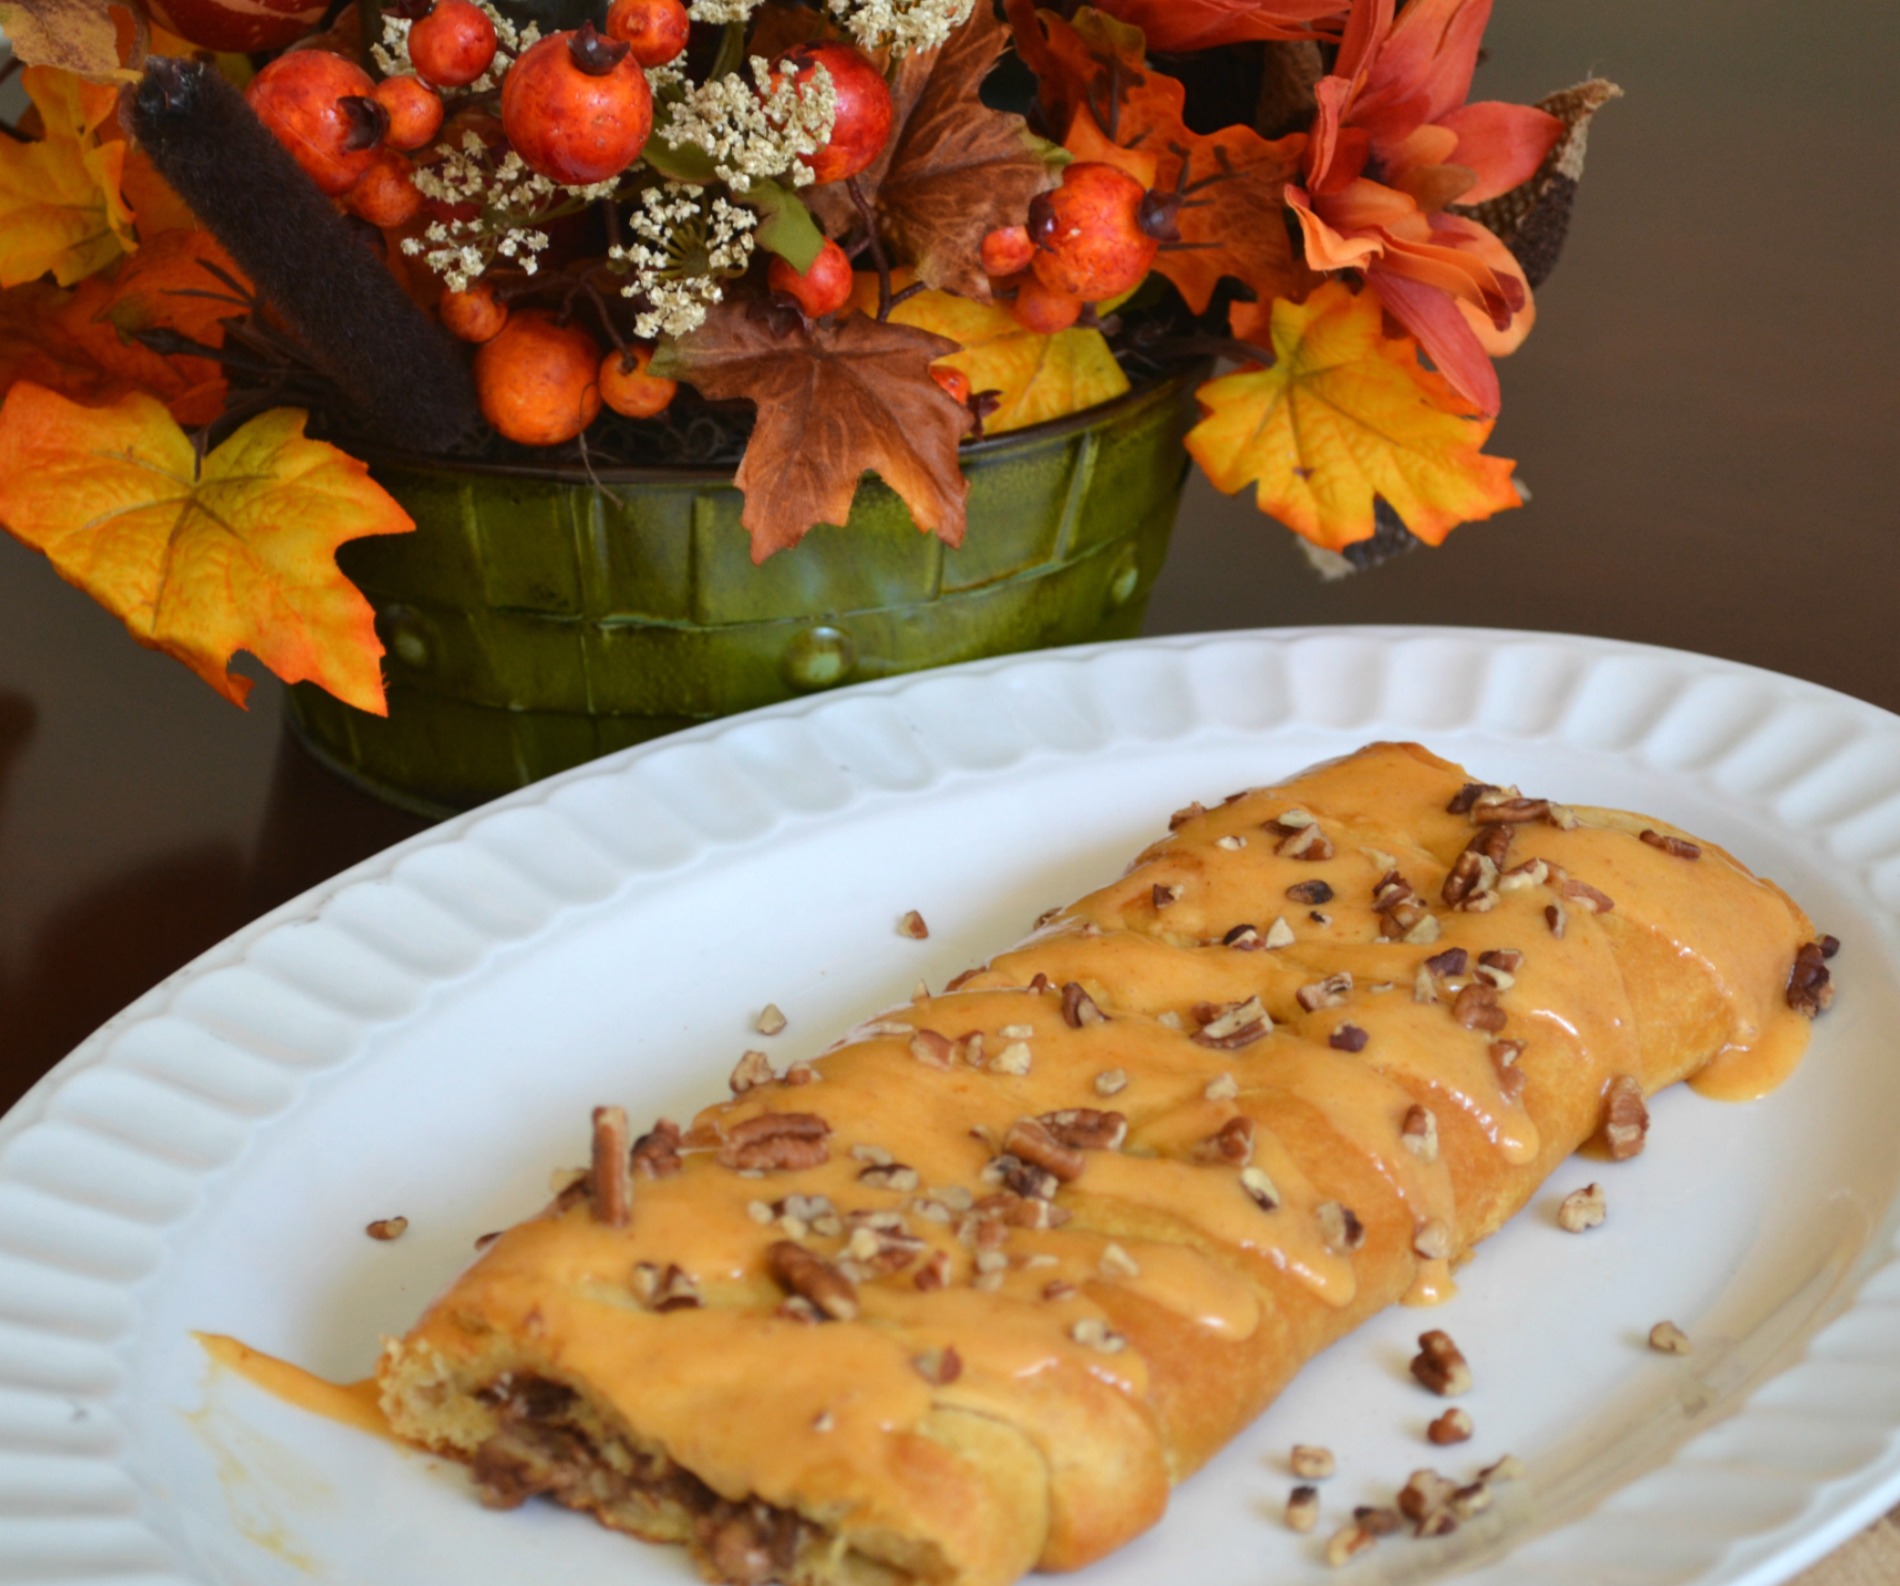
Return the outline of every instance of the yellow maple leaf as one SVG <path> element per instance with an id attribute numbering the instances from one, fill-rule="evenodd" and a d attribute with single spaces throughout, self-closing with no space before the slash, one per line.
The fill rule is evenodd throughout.
<path id="1" fill-rule="evenodd" d="M 414 523 L 353 458 L 326 443 L 305 438 L 303 412 L 277 408 L 252 419 L 202 459 L 159 401 L 136 391 L 103 408 L 82 406 L 30 382 L 19 382 L 0 407 L 0 525 L 49 556 L 59 573 L 121 618 L 138 642 L 175 656 L 231 701 L 241 706 L 252 683 L 228 668 L 235 651 L 247 649 L 286 682 L 312 680 L 352 706 L 386 714 L 372 608 L 335 566 L 336 546 L 356 537 L 406 532 Z"/>
<path id="2" fill-rule="evenodd" d="M 27 67 L 19 77 L 37 112 L 43 135 L 27 143 L 0 138 L 0 287 L 11 287 L 50 272 L 62 286 L 86 277 L 136 246 L 132 215 L 121 190 L 128 147 L 111 124 L 116 112 L 117 90 L 52 67 Z"/>
<path id="3" fill-rule="evenodd" d="M 1199 387 L 1202 420 L 1187 436 L 1187 448 L 1215 486 L 1229 495 L 1252 483 L 1260 508 L 1317 545 L 1334 550 L 1373 536 L 1375 496 L 1385 498 L 1415 536 L 1435 546 L 1456 526 L 1520 504 L 1509 460 L 1481 454 L 1493 423 L 1475 416 L 1441 376 L 1419 364 L 1415 342 L 1385 337 L 1378 298 L 1329 281 L 1303 303 L 1276 301 L 1270 315 L 1273 365 L 1222 376 Z"/>
<path id="4" fill-rule="evenodd" d="M 895 306 L 891 320 L 929 331 L 959 343 L 960 351 L 935 360 L 934 366 L 958 369 L 969 379 L 972 392 L 995 392 L 998 405 L 984 417 L 984 433 L 991 436 L 1073 413 L 1123 394 L 1130 385 L 1099 330 L 1075 327 L 1049 336 L 1028 331 L 1000 304 L 985 304 L 945 292 L 923 291 Z M 859 300 L 875 310 L 874 288 Z"/>

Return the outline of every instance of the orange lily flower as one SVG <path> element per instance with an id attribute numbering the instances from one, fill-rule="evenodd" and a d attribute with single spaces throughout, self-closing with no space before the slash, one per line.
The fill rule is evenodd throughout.
<path id="1" fill-rule="evenodd" d="M 1259 40 L 1293 40 L 1338 36 L 1338 20 L 1347 10 L 1347 0 L 1099 0 L 1099 9 L 1142 29 L 1149 49 L 1163 51 L 1191 51 L 1229 43 Z"/>
<path id="2" fill-rule="evenodd" d="M 1320 271 L 1356 270 L 1457 391 L 1488 416 L 1498 412 L 1500 390 L 1491 359 L 1514 350 L 1529 330 L 1535 313 L 1527 280 L 1507 248 L 1478 221 L 1446 211 L 1455 202 L 1474 205 L 1528 181 L 1563 132 L 1558 119 L 1532 107 L 1493 102 L 1465 103 L 1492 0 L 1412 0 L 1394 22 L 1394 0 L 1355 0 L 1333 73 L 1316 85 L 1318 114 L 1304 164 L 1305 184 L 1287 188 L 1287 201 L 1301 220 L 1308 266 Z"/>

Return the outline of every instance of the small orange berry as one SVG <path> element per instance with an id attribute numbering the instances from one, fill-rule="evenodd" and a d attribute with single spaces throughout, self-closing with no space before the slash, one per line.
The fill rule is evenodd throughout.
<path id="1" fill-rule="evenodd" d="M 344 204 L 353 213 L 380 229 L 387 230 L 402 226 L 415 216 L 422 206 L 422 195 L 414 185 L 410 160 L 392 150 L 384 150 L 382 156 L 345 195 Z"/>
<path id="2" fill-rule="evenodd" d="M 971 394 L 971 385 L 968 377 L 963 371 L 947 365 L 933 364 L 930 369 L 931 375 L 945 392 L 960 404 L 967 404 Z"/>
<path id="3" fill-rule="evenodd" d="M 676 59 L 684 50 L 688 41 L 690 18 L 681 0 L 614 0 L 608 11 L 604 30 L 608 36 L 629 44 L 633 57 L 644 67 L 663 65 Z"/>
<path id="4" fill-rule="evenodd" d="M 983 237 L 980 247 L 980 260 L 985 273 L 993 277 L 1011 276 L 1029 267 L 1034 257 L 1035 248 L 1024 225 L 995 228 Z"/>
<path id="5" fill-rule="evenodd" d="M 374 97 L 389 115 L 389 123 L 383 139 L 389 146 L 406 151 L 418 149 L 428 143 L 440 129 L 445 114 L 441 98 L 417 77 L 406 74 L 387 78 L 375 86 Z"/>
<path id="6" fill-rule="evenodd" d="M 651 348 L 632 346 L 624 352 L 610 351 L 602 361 L 599 372 L 600 391 L 605 404 L 616 412 L 631 418 L 642 419 L 655 416 L 670 405 L 678 389 L 677 381 L 647 373 L 652 355 Z"/>
<path id="7" fill-rule="evenodd" d="M 1011 309 L 1014 317 L 1024 328 L 1038 334 L 1052 335 L 1072 327 L 1080 315 L 1082 305 L 1080 297 L 1048 286 L 1033 271 L 1021 277 Z"/>
<path id="8" fill-rule="evenodd" d="M 808 318 L 817 319 L 834 312 L 851 300 L 855 283 L 849 258 L 834 240 L 826 239 L 809 269 L 801 274 L 783 257 L 773 256 L 767 268 L 767 285 L 774 293 L 782 293 L 793 299 Z"/>
<path id="9" fill-rule="evenodd" d="M 498 40 L 494 24 L 485 12 L 469 0 L 437 0 L 429 11 L 412 25 L 408 38 L 409 55 L 416 72 L 427 82 L 438 87 L 464 87 L 481 77 L 494 61 Z"/>
<path id="10" fill-rule="evenodd" d="M 484 343 L 494 338 L 508 321 L 508 310 L 500 301 L 493 287 L 486 282 L 476 282 L 463 292 L 445 292 L 438 304 L 438 313 L 445 327 L 457 338 L 472 343 Z"/>
<path id="11" fill-rule="evenodd" d="M 479 347 L 474 366 L 479 401 L 484 415 L 502 436 L 525 445 L 552 446 L 573 439 L 597 417 L 602 399 L 598 378 L 601 353 L 593 337 L 575 324 L 560 324 L 546 311 L 526 310 L 512 314 L 499 334 Z"/>

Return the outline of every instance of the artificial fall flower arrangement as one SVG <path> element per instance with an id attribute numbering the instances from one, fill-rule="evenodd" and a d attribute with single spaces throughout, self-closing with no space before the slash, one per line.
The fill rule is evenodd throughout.
<path id="1" fill-rule="evenodd" d="M 1203 382 L 1188 449 L 1222 491 L 1252 486 L 1262 509 L 1326 552 L 1398 538 L 1436 544 L 1456 525 L 1518 504 L 1509 461 L 1482 453 L 1500 402 L 1493 360 L 1520 344 L 1567 222 L 1589 117 L 1615 90 L 1590 82 L 1535 107 L 1468 100 L 1491 0 L 1113 0 L 1041 10 L 1030 0 L 135 0 L 7 0 L 0 10 L 32 109 L 0 147 L 0 522 L 156 646 L 242 704 L 236 650 L 371 712 L 384 709 L 374 617 L 333 559 L 341 542 L 414 527 L 361 460 L 382 450 L 494 461 L 733 464 L 756 560 L 794 546 L 814 523 L 843 523 L 866 470 L 899 493 L 920 529 L 958 545 L 966 531 L 960 444 L 1103 404 L 1141 378 L 1216 355 L 1230 370 Z"/>

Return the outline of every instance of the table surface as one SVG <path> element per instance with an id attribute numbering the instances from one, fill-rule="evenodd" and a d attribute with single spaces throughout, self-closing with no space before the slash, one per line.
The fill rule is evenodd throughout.
<path id="1" fill-rule="evenodd" d="M 1195 481 L 1147 622 L 1153 634 L 1310 623 L 1462 624 L 1600 634 L 1697 650 L 1774 668 L 1900 711 L 1900 519 L 1890 482 L 1900 404 L 1900 297 L 1891 289 L 1897 221 L 1892 105 L 1900 100 L 1900 26 L 1882 0 L 1829 6 L 1824 29 L 1803 1 L 1499 0 L 1477 96 L 1527 100 L 1591 73 L 1613 77 L 1628 93 L 1598 120 L 1568 253 L 1538 300 L 1540 324 L 1503 371 L 1505 408 L 1490 449 L 1515 459 L 1533 498 L 1523 510 L 1459 530 L 1446 545 L 1333 584 L 1318 581 L 1285 531 Z M 167 974 L 268 908 L 423 827 L 332 780 L 286 737 L 274 680 L 261 681 L 249 713 L 235 711 L 174 663 L 136 647 L 113 619 L 56 578 L 38 555 L 0 536 L 0 1110 L 102 1021 Z"/>

